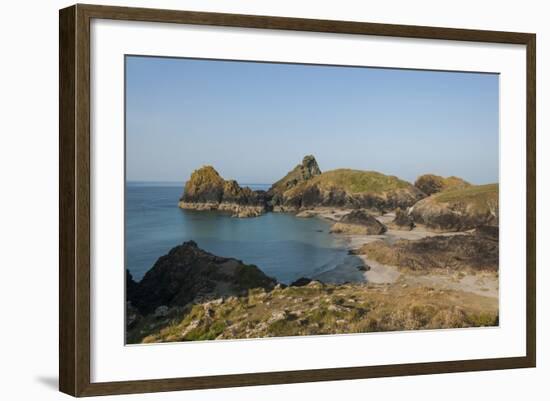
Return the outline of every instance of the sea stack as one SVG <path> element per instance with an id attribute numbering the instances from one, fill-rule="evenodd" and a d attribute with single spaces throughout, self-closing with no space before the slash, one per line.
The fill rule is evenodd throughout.
<path id="1" fill-rule="evenodd" d="M 242 187 L 234 180 L 224 180 L 212 166 L 205 166 L 193 172 L 190 178 L 185 185 L 184 192 L 179 201 L 178 206 L 183 209 L 194 210 L 216 210 L 230 213 L 235 217 L 253 217 L 261 215 L 267 211 L 267 200 L 265 191 L 254 191 L 247 187 Z"/>

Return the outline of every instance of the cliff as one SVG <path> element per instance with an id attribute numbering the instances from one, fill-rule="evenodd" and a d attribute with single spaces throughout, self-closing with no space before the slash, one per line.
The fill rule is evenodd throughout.
<path id="1" fill-rule="evenodd" d="M 409 214 L 415 223 L 422 224 L 432 229 L 443 231 L 462 231 L 486 225 L 493 226 L 499 226 L 499 184 L 489 184 L 487 185 L 472 185 L 457 189 L 452 189 L 436 193 L 418 202 L 410 209 Z"/>

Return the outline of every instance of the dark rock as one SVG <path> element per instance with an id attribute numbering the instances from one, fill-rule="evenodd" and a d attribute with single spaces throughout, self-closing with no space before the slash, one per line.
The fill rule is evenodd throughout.
<path id="1" fill-rule="evenodd" d="M 132 276 L 128 269 L 126 269 L 126 299 L 133 299 L 135 294 L 137 290 L 138 284 L 134 281 Z"/>
<path id="2" fill-rule="evenodd" d="M 497 241 L 499 240 L 499 227 L 497 226 L 491 226 L 483 225 L 485 226 L 480 226 L 475 229 L 475 233 L 480 236 L 487 239 L 491 239 Z"/>
<path id="3" fill-rule="evenodd" d="M 168 254 L 160 257 L 154 265 L 137 285 L 131 295 L 127 298 L 143 314 L 151 313 L 159 307 L 164 305 L 168 307 L 183 306 L 199 298 L 204 299 L 235 295 L 252 288 L 272 289 L 276 285 L 276 280 L 265 275 L 260 269 L 253 265 L 247 265 L 235 259 L 216 256 L 199 248 L 195 242 L 189 241 L 170 250 Z"/>
<path id="4" fill-rule="evenodd" d="M 417 240 L 400 240 L 391 245 L 381 241 L 374 242 L 363 245 L 357 252 L 381 263 L 420 271 L 424 270 L 439 269 L 486 271 L 498 271 L 499 263 L 499 242 L 493 238 L 475 232 L 471 234 L 462 234 L 447 236 L 438 236 L 428 237 Z"/>
<path id="5" fill-rule="evenodd" d="M 142 320 L 143 316 L 139 313 L 138 309 L 134 307 L 130 301 L 129 300 L 126 304 L 126 325 L 127 329 L 130 329 L 134 327 Z"/>
<path id="6" fill-rule="evenodd" d="M 392 223 L 400 227 L 406 227 L 411 229 L 415 227 L 415 224 L 413 219 L 411 215 L 406 211 L 402 209 L 398 208 L 395 213 L 395 217 Z"/>
<path id="7" fill-rule="evenodd" d="M 344 216 L 338 223 L 332 225 L 331 232 L 338 233 L 358 234 L 375 235 L 382 234 L 387 231 L 387 227 L 365 211 L 361 210 L 355 210 Z"/>
<path id="8" fill-rule="evenodd" d="M 365 264 L 366 265 L 360 265 L 355 267 L 360 271 L 364 271 L 363 272 L 372 270 L 370 266 Z"/>
<path id="9" fill-rule="evenodd" d="M 312 282 L 312 279 L 304 277 L 301 277 L 290 284 L 291 287 L 298 287 L 305 286 Z"/>

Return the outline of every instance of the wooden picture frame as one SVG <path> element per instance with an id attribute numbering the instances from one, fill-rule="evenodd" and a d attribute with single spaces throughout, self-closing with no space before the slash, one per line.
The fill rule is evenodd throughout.
<path id="1" fill-rule="evenodd" d="M 87 5 L 79 4 L 60 10 L 59 23 L 60 32 L 59 119 L 60 128 L 59 205 L 60 245 L 59 286 L 59 390 L 74 396 L 86 396 L 213 388 L 382 377 L 534 367 L 536 362 L 536 293 L 535 248 L 536 244 L 535 105 L 536 34 L 353 22 L 164 10 Z M 90 59 L 90 21 L 95 18 L 102 19 L 172 23 L 348 34 L 513 44 L 526 45 L 527 107 L 526 131 L 527 135 L 527 193 L 526 328 L 526 356 L 518 357 L 323 369 L 160 379 L 94 383 L 90 381 L 91 345 L 90 322 Z"/>

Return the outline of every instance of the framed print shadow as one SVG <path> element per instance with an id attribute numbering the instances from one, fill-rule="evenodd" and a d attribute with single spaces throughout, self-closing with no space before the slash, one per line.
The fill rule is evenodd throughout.
<path id="1" fill-rule="evenodd" d="M 88 5 L 77 5 L 60 10 L 60 344 L 60 391 L 75 396 L 88 396 L 534 367 L 536 362 L 535 179 L 535 34 Z"/>

